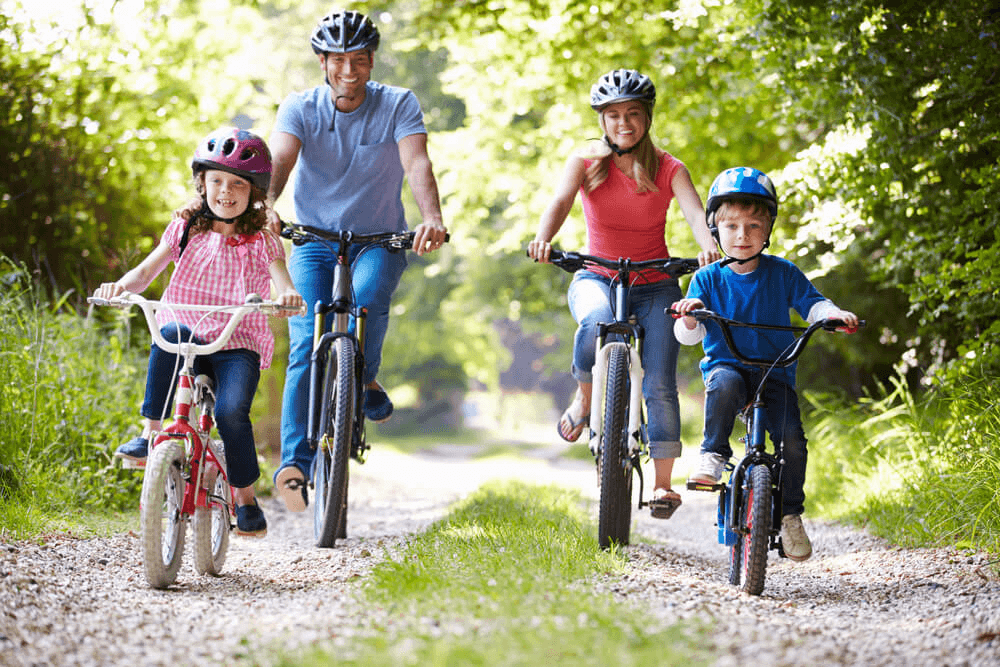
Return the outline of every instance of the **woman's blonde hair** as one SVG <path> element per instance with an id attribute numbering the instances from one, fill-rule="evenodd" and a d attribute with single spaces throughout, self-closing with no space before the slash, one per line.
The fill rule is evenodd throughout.
<path id="1" fill-rule="evenodd" d="M 253 234 L 264 228 L 267 222 L 267 215 L 266 192 L 261 188 L 247 181 L 250 185 L 250 195 L 247 208 L 241 215 L 237 216 L 235 223 L 235 232 L 242 234 Z M 181 208 L 175 211 L 175 215 L 189 222 L 195 218 L 190 230 L 195 233 L 205 232 L 211 229 L 214 222 L 213 218 L 201 214 L 206 204 L 205 170 L 201 169 L 194 177 L 194 184 L 197 195 Z"/>
<path id="2" fill-rule="evenodd" d="M 645 134 L 633 150 L 635 158 L 631 177 L 637 184 L 637 193 L 657 192 L 658 188 L 655 184 L 660 160 L 658 152 L 649 135 L 649 129 L 651 125 L 651 109 L 648 104 L 642 103 L 647 122 Z M 590 193 L 605 181 L 609 171 L 613 153 L 606 140 L 590 142 L 587 153 L 582 157 L 594 160 L 586 169 L 583 184 L 584 191 Z M 599 113 L 599 124 L 607 135 L 604 123 L 604 114 L 602 109 Z"/>

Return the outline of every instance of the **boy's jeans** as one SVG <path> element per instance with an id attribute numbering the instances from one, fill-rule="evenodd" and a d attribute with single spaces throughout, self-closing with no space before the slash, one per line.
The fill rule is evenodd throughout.
<path id="1" fill-rule="evenodd" d="M 214 412 L 217 430 L 224 444 L 228 479 L 231 486 L 237 488 L 248 487 L 259 478 L 260 472 L 250 416 L 251 405 L 260 377 L 260 356 L 255 352 L 242 348 L 219 351 L 210 355 L 197 357 L 194 366 L 194 375 L 205 374 L 214 380 L 216 401 Z M 145 395 L 141 413 L 146 419 L 169 421 L 172 415 L 172 404 L 177 381 L 175 371 L 181 369 L 176 355 L 168 353 L 153 344 L 151 348 Z M 167 342 L 178 343 L 178 331 L 184 341 L 191 340 L 191 330 L 183 325 L 167 324 L 160 330 Z M 195 336 L 195 342 L 204 343 Z"/>
<path id="2" fill-rule="evenodd" d="M 783 515 L 803 513 L 804 507 L 804 485 L 807 459 L 807 443 L 803 428 L 795 388 L 770 378 L 765 388 L 764 397 L 766 405 L 766 429 L 774 443 L 781 443 L 784 463 L 782 467 L 782 493 Z M 729 439 L 737 416 L 752 398 L 763 374 L 763 370 L 739 368 L 729 365 L 719 365 L 711 370 L 706 379 L 705 418 L 704 439 L 701 451 L 719 454 L 728 460 L 733 454 Z"/>
<path id="3" fill-rule="evenodd" d="M 676 381 L 676 372 L 679 344 L 673 334 L 672 321 L 668 323 L 664 309 L 683 297 L 676 280 L 664 280 L 656 283 L 634 286 L 629 291 L 630 308 L 645 331 L 642 360 L 644 370 L 643 393 L 646 403 L 650 452 L 653 459 L 675 458 L 681 455 L 679 404 Z M 580 382 L 591 382 L 596 350 L 595 341 L 597 323 L 611 323 L 614 319 L 611 304 L 610 279 L 589 271 L 577 271 L 568 292 L 569 307 L 579 326 L 575 335 L 572 374 Z"/>
<path id="4" fill-rule="evenodd" d="M 306 480 L 310 479 L 314 453 L 309 447 L 306 434 L 309 396 L 309 372 L 313 343 L 313 308 L 316 301 L 330 301 L 333 284 L 333 271 L 338 259 L 333 251 L 321 242 L 309 242 L 294 248 L 289 264 L 289 271 L 295 285 L 308 307 L 307 315 L 289 317 L 289 358 L 283 397 L 281 436 L 282 459 L 279 469 L 293 464 L 302 471 Z M 364 251 L 354 266 L 353 281 L 357 304 L 368 309 L 366 325 L 365 367 L 363 371 L 363 383 L 367 384 L 377 376 L 382 356 L 382 347 L 388 327 L 391 300 L 407 264 L 406 254 L 402 252 L 392 253 L 381 247 Z M 354 262 L 363 246 L 352 246 L 350 261 Z"/>

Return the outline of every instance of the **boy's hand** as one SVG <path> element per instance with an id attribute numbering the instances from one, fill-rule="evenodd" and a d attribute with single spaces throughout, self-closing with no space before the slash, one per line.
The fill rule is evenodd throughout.
<path id="1" fill-rule="evenodd" d="M 695 329 L 698 323 L 695 318 L 686 316 L 691 311 L 704 308 L 704 304 L 701 300 L 693 298 L 686 298 L 672 304 L 671 308 L 679 314 L 673 317 L 678 318 L 683 317 L 684 326 L 689 329 Z"/>
<path id="2" fill-rule="evenodd" d="M 838 319 L 844 322 L 846 326 L 837 328 L 837 331 L 848 333 L 854 333 L 857 331 L 859 324 L 859 318 L 852 312 L 838 309 L 836 312 L 830 314 L 828 318 L 831 319 Z"/>

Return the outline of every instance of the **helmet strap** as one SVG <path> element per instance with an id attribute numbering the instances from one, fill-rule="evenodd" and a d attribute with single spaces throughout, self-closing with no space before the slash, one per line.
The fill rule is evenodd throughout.
<path id="1" fill-rule="evenodd" d="M 235 224 L 240 216 L 236 216 L 232 218 L 224 218 L 217 215 L 210 208 L 204 196 L 203 196 L 201 209 L 195 214 L 192 219 L 199 217 L 204 217 L 210 220 L 217 220 L 222 221 L 227 224 Z"/>

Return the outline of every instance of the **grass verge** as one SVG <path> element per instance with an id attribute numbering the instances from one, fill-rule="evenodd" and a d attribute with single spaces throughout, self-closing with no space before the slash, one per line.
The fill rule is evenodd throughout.
<path id="1" fill-rule="evenodd" d="M 709 660 L 703 629 L 691 624 L 651 627 L 639 608 L 616 602 L 607 594 L 595 593 L 590 582 L 604 576 L 617 576 L 626 566 L 622 554 L 597 550 L 594 543 L 595 526 L 587 519 L 579 494 L 562 489 L 511 482 L 488 484 L 456 506 L 449 516 L 419 535 L 378 565 L 359 593 L 362 607 L 373 610 L 358 635 L 333 649 L 319 648 L 307 654 L 285 657 L 279 665 L 526 665 L 549 664 L 602 665 L 707 664 Z"/>

